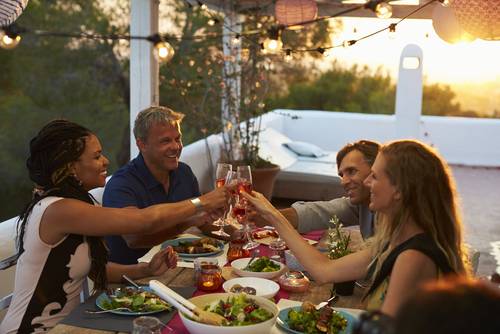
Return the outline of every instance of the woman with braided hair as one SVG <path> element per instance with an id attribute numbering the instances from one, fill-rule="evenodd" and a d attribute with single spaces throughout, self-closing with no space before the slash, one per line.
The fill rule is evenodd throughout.
<path id="1" fill-rule="evenodd" d="M 87 129 L 77 124 L 64 120 L 54 120 L 43 127 L 30 143 L 30 155 L 26 162 L 30 178 L 35 184 L 33 199 L 20 216 L 18 224 L 18 244 L 19 256 L 17 264 L 13 299 L 6 316 L 0 327 L 0 333 L 27 333 L 47 331 L 53 327 L 78 305 L 83 282 L 88 276 L 93 280 L 96 291 L 104 289 L 108 281 L 119 281 L 123 272 L 134 277 L 158 275 L 176 264 L 176 256 L 170 248 L 157 254 L 150 264 L 138 264 L 129 266 L 107 263 L 107 250 L 101 238 L 106 235 L 136 233 L 153 233 L 198 213 L 200 209 L 213 210 L 225 206 L 228 194 L 224 187 L 202 196 L 195 202 L 189 200 L 152 206 L 144 209 L 121 209 L 97 207 L 87 191 L 104 186 L 109 162 L 103 154 L 98 138 Z"/>

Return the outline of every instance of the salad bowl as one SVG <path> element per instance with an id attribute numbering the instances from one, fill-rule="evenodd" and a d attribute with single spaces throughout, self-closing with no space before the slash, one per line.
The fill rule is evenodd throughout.
<path id="1" fill-rule="evenodd" d="M 274 324 L 279 313 L 279 310 L 276 304 L 265 298 L 256 296 L 248 296 L 253 302 L 271 314 L 271 318 L 264 321 L 242 326 L 218 326 L 201 323 L 191 319 L 180 311 L 179 313 L 182 321 L 189 333 L 194 334 L 246 334 L 269 333 Z M 202 309 L 208 305 L 216 305 L 220 300 L 227 301 L 229 297 L 241 296 L 237 294 L 227 293 L 212 293 L 191 298 L 190 301 L 194 304 Z M 245 308 L 245 305 L 236 305 L 236 307 L 232 307 L 229 309 Z"/>
<path id="2" fill-rule="evenodd" d="M 271 262 L 278 269 L 274 271 L 251 271 L 247 266 L 251 258 L 243 258 L 241 259 L 235 260 L 231 262 L 231 266 L 233 270 L 237 275 L 245 277 L 255 277 L 267 279 L 272 279 L 277 277 L 281 275 L 287 268 L 283 263 L 278 262 L 268 259 L 266 260 Z M 258 262 L 264 257 L 262 257 L 252 262 L 252 265 L 258 264 Z"/>

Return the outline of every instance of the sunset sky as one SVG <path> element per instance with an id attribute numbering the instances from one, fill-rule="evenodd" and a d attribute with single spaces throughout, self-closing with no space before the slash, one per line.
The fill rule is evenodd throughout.
<path id="1" fill-rule="evenodd" d="M 401 51 L 408 44 L 417 44 L 422 48 L 424 57 L 423 63 L 424 74 L 428 82 L 465 83 L 477 83 L 493 81 L 498 81 L 500 86 L 500 41 L 488 41 L 476 40 L 470 43 L 449 44 L 438 37 L 433 28 L 431 20 L 406 20 L 397 26 L 395 38 L 390 38 L 387 31 L 362 41 L 348 48 L 337 48 L 332 58 L 337 59 L 347 64 L 365 64 L 375 67 L 382 65 L 393 74 L 397 73 Z M 335 44 L 347 39 L 355 39 L 387 26 L 396 20 L 385 20 L 373 18 L 343 18 L 343 24 L 344 28 Z M 357 32 L 353 32 L 355 27 Z"/>

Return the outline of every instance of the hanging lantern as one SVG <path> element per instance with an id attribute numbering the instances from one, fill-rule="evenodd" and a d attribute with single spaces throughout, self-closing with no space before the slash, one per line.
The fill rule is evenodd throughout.
<path id="1" fill-rule="evenodd" d="M 301 23 L 313 20 L 317 17 L 318 8 L 315 0 L 277 0 L 275 6 L 275 15 L 278 22 L 283 25 L 292 27 L 294 25 L 299 28 Z"/>
<path id="2" fill-rule="evenodd" d="M 451 6 L 454 10 L 457 20 L 463 29 L 475 37 L 485 40 L 500 40 L 500 0 L 455 0 L 451 2 Z"/>
<path id="3" fill-rule="evenodd" d="M 464 30 L 460 25 L 457 20 L 454 12 L 451 7 L 435 6 L 433 12 L 432 19 L 432 23 L 435 31 L 438 36 L 443 40 L 451 44 L 463 41 L 467 41 L 468 42 L 474 40 L 475 38 Z"/>

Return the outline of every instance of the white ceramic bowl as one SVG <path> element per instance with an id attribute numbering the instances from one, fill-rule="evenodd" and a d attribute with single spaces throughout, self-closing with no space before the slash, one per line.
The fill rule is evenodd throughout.
<path id="1" fill-rule="evenodd" d="M 286 270 L 286 266 L 282 263 L 274 261 L 275 263 L 280 265 L 280 270 L 273 272 L 255 272 L 243 270 L 247 265 L 251 258 L 241 258 L 231 262 L 231 266 L 236 274 L 240 276 L 249 277 L 256 277 L 260 278 L 271 279 L 279 276 Z"/>
<path id="2" fill-rule="evenodd" d="M 182 321 L 189 333 L 194 334 L 246 334 L 269 333 L 276 321 L 279 311 L 278 306 L 266 298 L 255 296 L 249 296 L 249 298 L 253 299 L 259 306 L 264 308 L 273 314 L 273 318 L 257 324 L 245 326 L 217 326 L 200 323 L 188 318 L 181 312 L 179 312 Z M 199 307 L 201 308 L 215 301 L 221 300 L 225 300 L 230 296 L 235 294 L 227 293 L 213 293 L 194 297 L 189 300 Z"/>
<path id="3" fill-rule="evenodd" d="M 276 295 L 280 288 L 279 284 L 273 281 L 267 279 L 252 277 L 240 277 L 238 278 L 231 279 L 223 283 L 223 289 L 227 292 L 231 292 L 230 290 L 234 285 L 238 284 L 244 287 L 253 287 L 256 291 L 256 296 L 267 298 L 271 298 Z"/>

